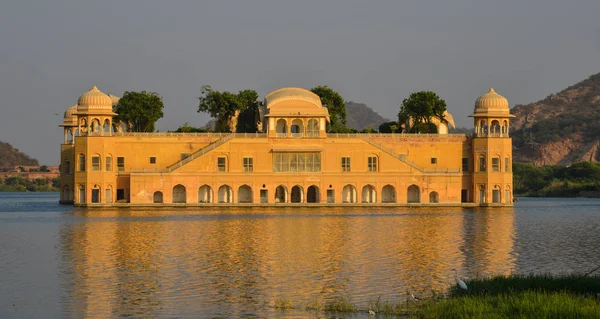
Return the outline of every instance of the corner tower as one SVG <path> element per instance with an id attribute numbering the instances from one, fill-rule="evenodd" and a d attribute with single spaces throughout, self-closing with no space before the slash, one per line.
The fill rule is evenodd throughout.
<path id="1" fill-rule="evenodd" d="M 472 157 L 474 161 L 473 185 L 474 202 L 481 204 L 499 204 L 512 205 L 513 178 L 512 173 L 512 140 L 509 135 L 509 120 L 515 116 L 510 113 L 508 100 L 493 90 L 491 90 L 477 99 L 473 114 L 475 131 L 472 140 Z"/>

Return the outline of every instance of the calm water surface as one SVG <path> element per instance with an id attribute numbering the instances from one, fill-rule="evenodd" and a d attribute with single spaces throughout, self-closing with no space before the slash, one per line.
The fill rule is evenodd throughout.
<path id="1" fill-rule="evenodd" d="M 121 317 L 144 318 L 316 318 L 324 315 L 302 310 L 281 312 L 272 307 L 276 300 L 288 300 L 301 305 L 317 299 L 328 300 L 344 295 L 362 306 L 379 297 L 385 300 L 398 301 L 405 299 L 407 289 L 424 295 L 433 289 L 442 290 L 453 284 L 453 267 L 466 277 L 512 273 L 589 271 L 600 264 L 600 199 L 523 199 L 513 208 L 487 209 L 409 209 L 405 208 L 375 209 L 248 209 L 145 211 L 139 210 L 91 211 L 58 205 L 58 194 L 20 194 L 0 193 L 0 318 L 108 318 Z M 351 318 L 367 318 L 366 313 Z"/>

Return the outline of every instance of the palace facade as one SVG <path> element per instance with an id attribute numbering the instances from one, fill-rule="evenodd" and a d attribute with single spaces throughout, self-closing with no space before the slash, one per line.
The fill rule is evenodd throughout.
<path id="1" fill-rule="evenodd" d="M 64 141 L 61 147 L 61 203 L 83 206 L 149 206 L 172 205 L 205 206 L 238 204 L 283 206 L 290 205 L 383 205 L 512 206 L 512 143 L 509 133 L 510 114 L 508 101 L 492 89 L 477 99 L 473 114 L 474 134 L 448 134 L 448 125 L 454 125 L 452 116 L 447 112 L 444 120 L 435 122 L 440 134 L 334 134 L 326 132 L 329 114 L 318 96 L 307 90 L 299 88 L 283 88 L 268 94 L 260 112 L 262 133 L 149 133 L 129 132 L 122 123 L 113 124 L 114 106 L 118 99 L 93 88 L 79 97 L 77 104 L 66 110 L 64 117 Z"/>

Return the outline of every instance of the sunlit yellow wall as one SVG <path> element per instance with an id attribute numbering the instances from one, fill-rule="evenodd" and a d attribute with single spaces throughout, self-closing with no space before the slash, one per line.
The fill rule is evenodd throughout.
<path id="1" fill-rule="evenodd" d="M 387 185 L 395 187 L 397 203 L 407 203 L 407 188 L 412 185 L 420 187 L 422 204 L 429 202 L 429 193 L 433 191 L 439 193 L 439 203 L 461 203 L 461 189 L 469 189 L 470 198 L 473 191 L 470 172 L 462 172 L 462 158 L 467 156 L 472 164 L 474 158 L 468 154 L 470 140 L 465 137 L 412 137 L 406 141 L 402 138 L 370 138 L 370 144 L 365 135 L 325 138 L 287 138 L 245 137 L 238 135 L 196 159 L 170 172 L 163 171 L 180 160 L 183 153 L 192 154 L 218 141 L 221 136 L 170 136 L 156 134 L 151 136 L 84 136 L 76 138 L 71 166 L 75 173 L 75 202 L 80 203 L 77 188 L 84 184 L 86 191 L 85 203 L 91 203 L 92 188 L 100 189 L 100 203 L 106 203 L 106 190 L 112 190 L 111 203 L 116 200 L 116 189 L 123 189 L 126 199 L 132 203 L 152 203 L 154 191 L 162 191 L 164 203 L 171 203 L 173 187 L 180 184 L 186 187 L 186 203 L 198 203 L 198 188 L 205 184 L 211 187 L 216 202 L 219 186 L 229 185 L 233 192 L 233 203 L 238 201 L 238 188 L 245 184 L 252 188 L 252 202 L 260 203 L 260 189 L 268 190 L 268 202 L 273 204 L 276 186 L 284 185 L 289 193 L 294 185 L 302 186 L 305 203 L 308 186 L 318 186 L 319 202 L 326 202 L 328 188 L 334 191 L 335 203 L 342 203 L 342 191 L 345 185 L 353 185 L 356 189 L 357 204 L 362 201 L 362 189 L 367 185 L 372 185 L 376 192 L 375 202 L 382 203 L 382 188 Z M 273 172 L 273 152 L 320 152 L 322 172 Z M 512 180 L 511 174 L 487 174 L 476 174 L 476 182 L 509 184 Z M 368 172 L 368 156 L 377 156 L 378 172 Z M 341 157 L 351 157 L 351 172 L 341 172 Z M 227 172 L 217 172 L 217 160 L 220 156 L 227 158 Z M 243 157 L 251 157 L 253 161 L 253 172 L 244 172 Z M 86 172 L 79 172 L 78 154 L 85 154 Z M 100 171 L 92 171 L 92 156 L 100 156 Z M 117 157 L 125 158 L 124 171 L 118 171 Z M 505 154 L 510 145 L 510 140 L 501 143 L 501 153 Z M 488 145 L 490 139 L 478 139 L 479 149 Z M 111 171 L 106 171 L 106 156 L 111 156 Z M 156 164 L 150 163 L 150 157 L 156 157 Z M 402 161 L 396 156 L 405 156 L 407 161 Z M 489 149 L 497 152 L 498 145 Z M 436 158 L 437 163 L 433 164 L 431 158 Z M 395 156 L 384 150 L 392 150 Z"/>

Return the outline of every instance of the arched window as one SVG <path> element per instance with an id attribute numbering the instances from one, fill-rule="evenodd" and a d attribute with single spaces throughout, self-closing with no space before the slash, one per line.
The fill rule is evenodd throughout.
<path id="1" fill-rule="evenodd" d="M 173 187 L 172 202 L 175 203 L 186 203 L 186 189 L 183 185 L 179 184 Z"/>
<path id="2" fill-rule="evenodd" d="M 500 164 L 501 166 L 500 160 L 501 160 L 499 156 L 496 156 L 492 157 L 492 171 L 495 172 L 500 172 Z"/>
<path id="3" fill-rule="evenodd" d="M 213 194 L 212 189 L 209 185 L 204 185 L 199 188 L 198 195 L 198 202 L 201 203 L 212 203 L 213 201 Z"/>
<path id="4" fill-rule="evenodd" d="M 287 201 L 288 194 L 287 193 L 287 189 L 285 186 L 281 185 L 280 185 L 276 188 L 275 195 L 275 203 L 286 203 Z"/>
<path id="5" fill-rule="evenodd" d="M 222 185 L 218 190 L 218 202 L 221 203 L 232 203 L 233 201 L 233 192 L 232 188 L 228 185 Z"/>
<path id="6" fill-rule="evenodd" d="M 293 187 L 291 191 L 291 203 L 302 203 L 304 198 L 303 188 L 301 186 L 297 185 Z"/>
<path id="7" fill-rule="evenodd" d="M 111 133 L 112 126 L 109 119 L 106 119 L 104 122 L 103 128 L 103 132 L 106 133 Z"/>
<path id="8" fill-rule="evenodd" d="M 238 203 L 252 203 L 253 201 L 253 195 L 252 188 L 247 185 L 243 185 L 239 187 L 238 192 Z"/>
<path id="9" fill-rule="evenodd" d="M 85 172 L 86 169 L 85 156 L 84 154 L 80 154 L 78 157 L 78 171 L 83 172 Z"/>
<path id="10" fill-rule="evenodd" d="M 365 185 L 362 190 L 361 194 L 362 199 L 362 203 L 376 203 L 377 201 L 376 196 L 377 198 L 376 189 L 371 185 Z"/>
<path id="11" fill-rule="evenodd" d="M 319 137 L 319 120 L 317 119 L 310 119 L 308 120 L 307 133 L 307 137 Z"/>
<path id="12" fill-rule="evenodd" d="M 100 120 L 96 118 L 94 118 L 91 123 L 91 131 L 94 132 L 100 132 L 101 130 Z"/>
<path id="13" fill-rule="evenodd" d="M 84 204 L 86 201 L 86 192 L 85 187 L 84 185 L 80 185 L 79 188 L 79 203 Z"/>
<path id="14" fill-rule="evenodd" d="M 407 202 L 410 203 L 420 203 L 420 188 L 416 185 L 412 185 L 408 187 L 407 192 Z"/>
<path id="15" fill-rule="evenodd" d="M 112 192 L 113 194 L 113 189 L 111 185 L 108 185 L 105 190 L 105 203 L 112 203 L 112 197 L 113 199 Z"/>
<path id="16" fill-rule="evenodd" d="M 276 125 L 276 131 L 277 137 L 286 137 L 287 135 L 288 130 L 287 125 L 287 121 L 284 119 L 278 119 Z"/>
<path id="17" fill-rule="evenodd" d="M 479 203 L 485 203 L 486 201 L 486 192 L 485 185 L 480 185 L 479 188 Z"/>
<path id="18" fill-rule="evenodd" d="M 481 154 L 478 158 L 478 164 L 480 173 L 481 172 L 485 172 L 486 170 L 486 159 L 485 155 Z"/>
<path id="19" fill-rule="evenodd" d="M 160 191 L 156 191 L 153 195 L 153 203 L 163 203 L 163 193 Z"/>
<path id="20" fill-rule="evenodd" d="M 345 203 L 356 203 L 357 197 L 357 193 L 356 188 L 352 185 L 349 184 L 345 186 L 344 187 L 342 191 L 342 202 Z"/>
<path id="21" fill-rule="evenodd" d="M 484 136 L 487 132 L 487 125 L 485 120 L 481 120 L 480 122 L 479 129 L 479 135 Z"/>
<path id="22" fill-rule="evenodd" d="M 70 189 L 68 185 L 65 185 L 63 189 L 62 198 L 63 196 L 63 201 L 67 202 L 71 200 L 70 196 Z"/>
<path id="23" fill-rule="evenodd" d="M 315 185 L 311 185 L 307 190 L 307 203 L 319 203 L 320 199 L 320 197 L 319 188 Z"/>
<path id="24" fill-rule="evenodd" d="M 506 185 L 505 190 L 505 203 L 511 203 L 512 201 L 512 197 L 511 190 L 509 185 Z"/>
<path id="25" fill-rule="evenodd" d="M 87 132 L 88 130 L 87 120 L 84 118 L 82 118 L 80 122 L 80 126 L 79 130 L 80 135 L 84 135 L 81 133 Z"/>
<path id="26" fill-rule="evenodd" d="M 302 120 L 300 119 L 294 119 L 292 122 L 291 129 L 292 137 L 303 137 L 304 135 L 304 125 Z"/>
<path id="27" fill-rule="evenodd" d="M 500 134 L 500 124 L 498 120 L 493 120 L 491 124 L 491 133 L 496 134 Z"/>
<path id="28" fill-rule="evenodd" d="M 433 191 L 434 192 L 430 192 L 429 197 L 429 202 L 432 203 L 439 203 L 439 194 L 437 192 Z"/>
<path id="29" fill-rule="evenodd" d="M 101 169 L 101 164 L 100 155 L 98 154 L 96 154 L 91 157 L 92 171 L 100 171 Z"/>
<path id="30" fill-rule="evenodd" d="M 396 201 L 396 191 L 394 186 L 390 185 L 387 185 L 383 187 L 381 197 L 382 195 L 382 203 L 395 203 Z"/>
<path id="31" fill-rule="evenodd" d="M 507 120 L 504 120 L 503 123 L 503 135 L 507 137 L 508 137 L 508 135 L 509 125 Z"/>

